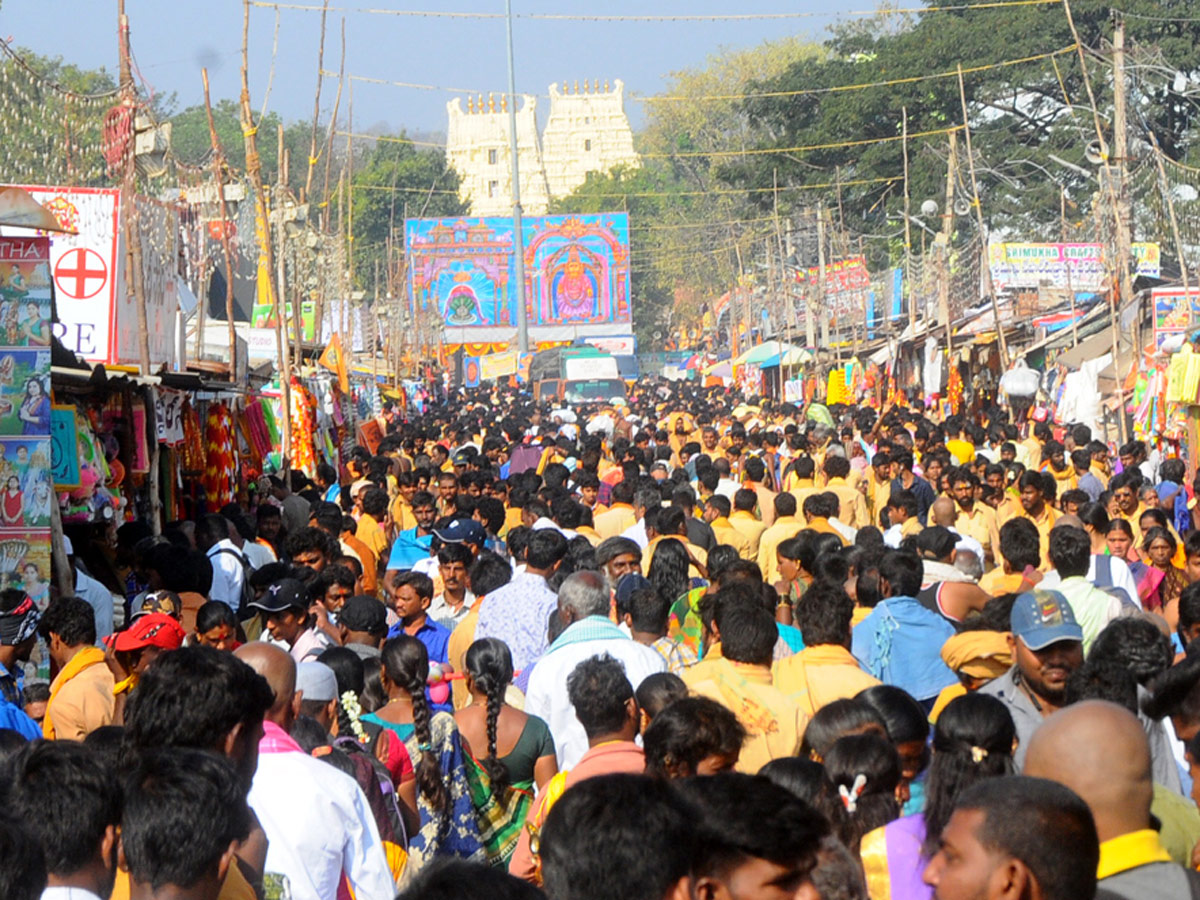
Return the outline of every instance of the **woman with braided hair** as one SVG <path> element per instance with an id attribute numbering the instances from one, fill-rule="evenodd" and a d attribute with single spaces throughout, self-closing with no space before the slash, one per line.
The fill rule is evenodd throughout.
<path id="1" fill-rule="evenodd" d="M 481 837 L 480 819 L 472 795 L 470 750 L 449 713 L 432 712 L 424 691 L 429 674 L 429 659 L 424 643 L 410 636 L 402 635 L 388 640 L 383 646 L 381 679 L 388 701 L 382 708 L 361 717 L 361 722 L 377 724 L 384 729 L 375 748 L 381 761 L 389 758 L 391 742 L 402 741 L 415 767 L 419 829 L 410 837 L 408 862 L 403 875 L 407 881 L 437 856 L 451 856 L 481 862 L 488 858 Z"/>
<path id="2" fill-rule="evenodd" d="M 465 654 L 466 686 L 470 695 L 470 703 L 454 715 L 464 740 L 477 748 L 486 748 L 486 756 L 472 758 L 478 780 L 476 795 L 478 806 L 486 806 L 491 828 L 484 831 L 490 858 L 506 865 L 514 850 L 530 806 L 534 784 L 541 789 L 558 771 L 553 739 L 545 722 L 505 703 L 505 695 L 514 675 L 511 652 L 504 642 L 494 637 L 474 641 Z"/>

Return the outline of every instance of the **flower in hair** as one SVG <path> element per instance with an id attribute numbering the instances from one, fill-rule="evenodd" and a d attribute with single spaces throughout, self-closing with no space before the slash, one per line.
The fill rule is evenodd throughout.
<path id="1" fill-rule="evenodd" d="M 979 764 L 988 756 L 988 752 L 985 748 L 975 745 L 970 748 L 973 763 Z"/>
<path id="2" fill-rule="evenodd" d="M 853 783 L 849 789 L 844 785 L 839 785 L 839 794 L 845 808 L 848 813 L 853 814 L 856 810 L 858 800 L 866 786 L 867 780 L 865 774 L 860 773 L 855 776 Z"/>

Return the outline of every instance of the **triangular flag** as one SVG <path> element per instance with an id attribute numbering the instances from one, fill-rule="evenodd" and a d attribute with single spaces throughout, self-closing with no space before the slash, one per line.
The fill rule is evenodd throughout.
<path id="1" fill-rule="evenodd" d="M 348 372 L 339 333 L 334 333 L 329 343 L 318 360 L 319 364 L 336 373 L 338 377 L 339 390 L 344 394 L 349 394 Z"/>

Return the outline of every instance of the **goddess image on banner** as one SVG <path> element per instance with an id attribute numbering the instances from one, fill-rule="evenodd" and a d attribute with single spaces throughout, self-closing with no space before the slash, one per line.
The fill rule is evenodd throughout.
<path id="1" fill-rule="evenodd" d="M 441 323 L 448 343 L 508 345 L 515 343 L 519 296 L 525 299 L 531 343 L 561 342 L 583 337 L 613 333 L 613 324 L 631 324 L 628 217 L 624 212 L 580 215 L 528 217 L 523 220 L 522 239 L 525 282 L 523 293 L 513 282 L 516 265 L 512 223 L 508 218 L 412 219 L 405 223 L 410 303 L 414 313 L 433 317 Z"/>
<path id="2" fill-rule="evenodd" d="M 3 457 L 0 461 L 0 523 L 4 527 L 49 527 L 51 511 L 50 505 L 53 500 L 50 468 L 51 454 L 49 437 L 35 438 L 0 438 Z"/>

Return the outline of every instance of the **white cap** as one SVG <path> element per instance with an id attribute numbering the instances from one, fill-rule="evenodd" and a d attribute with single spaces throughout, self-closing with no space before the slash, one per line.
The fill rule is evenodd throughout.
<path id="1" fill-rule="evenodd" d="M 323 702 L 327 702 L 338 697 L 336 676 L 331 668 L 323 663 L 312 661 L 301 662 L 297 667 L 296 682 L 296 690 L 302 693 L 302 699 Z"/>

